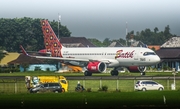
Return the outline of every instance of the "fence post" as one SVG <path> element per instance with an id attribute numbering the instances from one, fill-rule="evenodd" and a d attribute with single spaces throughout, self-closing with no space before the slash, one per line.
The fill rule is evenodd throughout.
<path id="1" fill-rule="evenodd" d="M 167 90 L 169 90 L 169 77 L 167 80 Z"/>
<path id="2" fill-rule="evenodd" d="M 117 83 L 116 87 L 117 85 L 116 90 L 120 90 L 119 89 L 118 85 L 119 87 L 119 81 L 117 77 Z"/>
<path id="3" fill-rule="evenodd" d="M 102 76 L 100 79 L 100 90 L 102 87 Z"/>
<path id="4" fill-rule="evenodd" d="M 135 92 L 135 88 L 136 80 L 136 76 L 134 79 L 134 83 L 133 88 L 134 86 L 134 90 Z"/>
<path id="5" fill-rule="evenodd" d="M 136 81 L 134 78 L 134 81 L 133 88 L 135 92 L 135 87 Z"/>
<path id="6" fill-rule="evenodd" d="M 83 81 L 83 87 L 86 88 L 85 85 L 85 78 Z"/>
<path id="7" fill-rule="evenodd" d="M 17 80 L 15 78 L 15 95 L 17 92 Z"/>

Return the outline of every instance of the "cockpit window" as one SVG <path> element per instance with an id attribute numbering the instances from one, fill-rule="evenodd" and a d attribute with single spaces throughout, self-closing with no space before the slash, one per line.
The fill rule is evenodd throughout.
<path id="1" fill-rule="evenodd" d="M 156 55 L 155 52 L 145 52 L 143 55 L 145 56 L 150 55 Z"/>

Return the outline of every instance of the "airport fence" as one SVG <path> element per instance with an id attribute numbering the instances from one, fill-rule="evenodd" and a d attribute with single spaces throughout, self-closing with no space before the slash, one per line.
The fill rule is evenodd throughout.
<path id="1" fill-rule="evenodd" d="M 165 89 L 164 90 L 180 90 L 180 77 L 174 77 L 176 78 L 170 77 L 138 77 L 128 77 L 124 78 L 118 77 L 67 77 L 68 82 L 69 84 L 68 88 L 68 92 L 74 92 L 77 85 L 77 82 L 80 81 L 81 85 L 82 85 L 86 88 L 84 89 L 89 89 L 89 90 L 94 92 L 97 91 L 104 86 L 106 86 L 108 87 L 108 91 L 112 91 L 129 92 L 134 91 L 134 86 L 138 79 L 139 80 L 153 80 L 163 85 Z M 14 79 L 8 78 L 0 78 L 0 93 L 29 93 L 25 86 L 25 82 L 24 78 L 12 78 Z M 175 89 L 174 89 L 173 85 L 175 81 Z"/>

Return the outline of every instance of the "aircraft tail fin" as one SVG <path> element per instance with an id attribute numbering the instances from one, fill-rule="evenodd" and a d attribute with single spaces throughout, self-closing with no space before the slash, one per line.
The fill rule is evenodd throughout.
<path id="1" fill-rule="evenodd" d="M 22 45 L 20 45 L 21 51 L 22 49 L 23 54 L 28 56 L 28 54 L 25 50 Z"/>
<path id="2" fill-rule="evenodd" d="M 49 23 L 48 20 L 42 20 L 41 23 L 43 33 L 44 37 L 43 35 L 44 39 L 44 44 L 47 51 L 47 52 L 51 52 L 51 55 L 57 57 L 62 57 L 61 52 L 62 47 L 63 49 L 63 45 L 62 45 L 54 32 Z"/>

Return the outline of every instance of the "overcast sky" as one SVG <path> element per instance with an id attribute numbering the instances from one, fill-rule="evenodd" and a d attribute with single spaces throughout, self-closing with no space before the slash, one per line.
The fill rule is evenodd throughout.
<path id="1" fill-rule="evenodd" d="M 70 35 L 77 37 L 96 38 L 102 42 L 105 38 L 113 39 L 117 39 L 121 38 L 125 39 L 126 31 L 126 23 L 127 21 L 128 32 L 134 30 L 135 32 L 139 31 L 144 30 L 148 28 L 152 30 L 157 26 L 160 31 L 164 30 L 165 26 L 170 25 L 171 33 L 180 36 L 180 0 L 0 0 L 0 18 L 20 18 L 25 17 L 38 18 L 42 18 L 47 19 L 51 21 L 54 20 L 58 21 L 58 12 L 61 16 L 61 24 L 66 26 L 73 33 Z"/>

